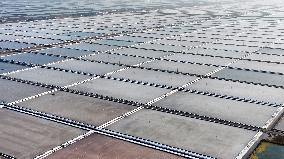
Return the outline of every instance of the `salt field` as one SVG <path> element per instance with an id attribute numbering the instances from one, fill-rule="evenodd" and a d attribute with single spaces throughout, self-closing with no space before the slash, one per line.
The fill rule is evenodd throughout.
<path id="1" fill-rule="evenodd" d="M 241 159 L 274 156 L 273 152 L 283 152 L 284 136 L 284 24 L 284 3 L 273 0 L 268 2 L 264 0 L 237 1 L 229 0 L 180 0 L 176 1 L 162 0 L 144 0 L 132 1 L 128 0 L 82 1 L 69 0 L 57 1 L 29 0 L 31 1 L 3 0 L 0 4 L 0 126 L 0 158 L 7 159 L 41 159 L 45 158 L 54 159 L 64 158 L 121 159 L 165 159 L 189 158 L 194 159 Z"/>

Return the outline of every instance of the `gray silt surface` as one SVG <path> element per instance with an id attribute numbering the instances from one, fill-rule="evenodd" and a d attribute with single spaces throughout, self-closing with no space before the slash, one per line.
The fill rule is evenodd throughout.
<path id="1" fill-rule="evenodd" d="M 250 103 L 241 102 L 230 100 L 213 97 L 202 95 L 195 94 L 184 92 L 179 92 L 162 100 L 154 104 L 154 105 L 166 108 L 188 112 L 193 113 L 200 115 L 204 115 L 209 117 L 213 117 L 230 121 L 239 122 L 250 125 L 259 126 L 259 127 L 263 126 L 277 108 L 273 107 L 264 106 Z M 253 113 L 253 118 L 252 116 Z"/>
<path id="2" fill-rule="evenodd" d="M 221 80 L 211 79 L 203 79 L 193 84 L 186 88 L 202 91 L 220 94 L 224 95 L 228 95 L 242 98 L 251 99 L 268 102 L 272 103 L 281 104 L 284 102 L 283 96 L 284 92 L 284 90 L 280 88 L 275 88 L 263 86 L 241 83 Z"/>
<path id="3" fill-rule="evenodd" d="M 112 71 L 118 70 L 124 67 L 110 64 L 99 63 L 86 61 L 76 60 L 71 60 L 69 61 L 52 65 L 54 67 L 56 67 L 69 70 L 80 71 L 88 73 L 91 73 L 101 75 L 105 74 Z"/>
<path id="4" fill-rule="evenodd" d="M 41 87 L 39 86 L 35 86 L 18 82 L 14 81 L 7 80 L 3 79 L 0 79 L 0 100 L 4 101 L 5 102 L 11 102 L 25 98 L 31 96 L 44 92 L 48 91 L 51 89 Z"/>
<path id="5" fill-rule="evenodd" d="M 50 94 L 37 98 L 20 103 L 18 105 L 40 111 L 61 116 L 78 121 L 98 126 L 114 118 L 134 109 L 135 107 L 128 105 L 118 103 L 100 99 L 85 96 L 64 92 L 55 92 L 57 93 Z"/>
<path id="6" fill-rule="evenodd" d="M 72 84 L 76 82 L 82 81 L 86 79 L 91 78 L 90 76 L 87 76 L 79 74 L 67 72 L 60 71 L 48 69 L 38 68 L 30 70 L 27 71 L 21 72 L 19 72 L 14 74 L 10 74 L 9 76 L 26 80 L 48 84 L 56 85 L 60 86 L 64 86 Z"/>
<path id="7" fill-rule="evenodd" d="M 110 126 L 108 129 L 148 139 L 154 141 L 185 149 L 204 154 L 223 159 L 234 158 L 250 140 L 256 133 L 256 132 L 246 130 L 209 122 L 175 115 L 160 112 L 149 110 L 141 110 L 133 115 L 126 118 Z"/>
<path id="8" fill-rule="evenodd" d="M 125 99 L 134 101 L 139 102 L 145 103 L 162 95 L 168 92 L 169 92 L 169 90 L 150 86 L 147 86 L 119 81 L 112 80 L 106 79 L 95 79 L 97 80 L 90 81 L 71 88 L 74 89 L 89 92 L 96 93 L 108 96 Z"/>

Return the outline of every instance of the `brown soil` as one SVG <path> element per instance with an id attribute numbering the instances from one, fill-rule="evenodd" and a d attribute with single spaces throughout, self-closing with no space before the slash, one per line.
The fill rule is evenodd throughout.
<path id="1" fill-rule="evenodd" d="M 163 159 L 167 158 L 168 159 L 177 159 L 181 157 L 170 154 L 149 148 L 134 144 L 120 140 L 98 134 L 94 134 L 86 138 L 55 153 L 48 157 L 50 159 L 60 159 L 65 158 L 72 159 L 76 159 L 80 158 L 85 159 L 143 159 L 148 158 Z"/>

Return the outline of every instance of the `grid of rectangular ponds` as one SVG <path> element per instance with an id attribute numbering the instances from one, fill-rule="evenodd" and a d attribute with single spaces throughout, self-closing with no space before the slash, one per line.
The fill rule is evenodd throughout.
<path id="1" fill-rule="evenodd" d="M 194 7 L 186 6 L 176 9 L 166 9 L 131 12 L 117 12 L 99 15 L 6 23 L 0 24 L 0 106 L 0 158 L 86 158 L 94 156 L 101 158 L 113 157 L 126 158 L 217 158 L 225 159 L 237 157 L 252 139 L 260 132 L 273 131 L 283 134 L 282 120 L 276 125 L 282 114 L 284 89 L 284 57 L 284 14 L 277 11 L 284 9 L 284 5 L 280 5 L 276 8 L 263 5 L 255 6 L 253 1 L 239 7 L 238 2 L 221 4 L 218 10 L 214 10 L 215 5 L 210 3 Z M 17 10 L 10 10 L 4 14 L 11 14 Z M 281 112 L 271 119 L 276 112 Z M 170 2 L 165 4 L 174 7 Z M 241 12 L 245 9 L 250 12 Z"/>

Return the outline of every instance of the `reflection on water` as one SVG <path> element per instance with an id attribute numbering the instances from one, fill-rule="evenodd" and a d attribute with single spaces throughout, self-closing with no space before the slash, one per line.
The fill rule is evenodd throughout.
<path id="1" fill-rule="evenodd" d="M 60 17 L 68 15 L 92 15 L 98 13 L 107 11 L 130 10 L 152 9 L 161 8 L 172 8 L 180 6 L 190 6 L 194 4 L 202 3 L 209 0 L 176 0 L 174 1 L 168 0 L 115 0 L 56 0 L 2 0 L 0 2 L 0 22 L 15 20 L 21 20 L 40 19 L 50 17 Z"/>

